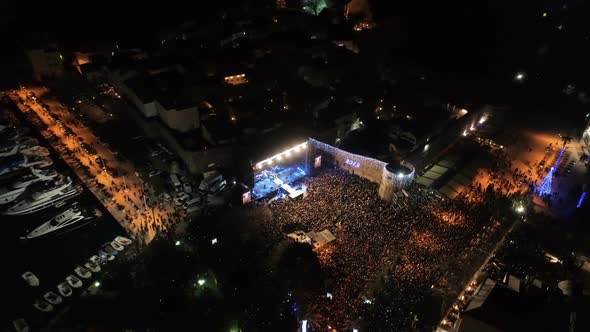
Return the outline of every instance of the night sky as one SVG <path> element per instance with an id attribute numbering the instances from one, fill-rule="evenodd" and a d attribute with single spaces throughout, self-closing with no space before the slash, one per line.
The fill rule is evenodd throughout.
<path id="1" fill-rule="evenodd" d="M 483 90 L 501 90 L 499 85 L 516 71 L 525 70 L 532 77 L 555 89 L 573 83 L 579 86 L 589 86 L 590 28 L 585 15 L 589 12 L 590 5 L 583 0 L 555 1 L 522 0 L 518 1 L 440 1 L 430 0 L 417 2 L 405 1 L 372 0 L 373 15 L 380 28 L 371 35 L 369 50 L 384 51 L 398 66 L 416 65 L 444 81 L 476 82 L 481 82 Z M 5 45 L 4 65 L 22 54 L 22 48 L 45 42 L 56 41 L 63 47 L 82 47 L 100 42 L 106 43 L 115 42 L 132 45 L 149 40 L 155 32 L 189 20 L 204 24 L 209 20 L 218 18 L 220 11 L 252 3 L 251 8 L 264 7 L 271 0 L 245 1 L 229 0 L 184 2 L 173 0 L 162 2 L 135 2 L 134 6 L 108 1 L 31 4 L 27 2 L 3 4 L 5 9 L 0 13 Z"/>

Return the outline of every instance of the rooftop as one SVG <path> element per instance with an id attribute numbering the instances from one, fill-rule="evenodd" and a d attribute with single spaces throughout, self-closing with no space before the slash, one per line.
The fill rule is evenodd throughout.
<path id="1" fill-rule="evenodd" d="M 173 70 L 147 74 L 139 75 L 126 81 L 127 86 L 133 90 L 140 100 L 146 103 L 156 100 L 165 108 L 169 110 L 174 109 L 182 109 L 195 106 L 197 101 L 192 98 L 189 92 L 191 85 L 185 74 Z"/>
<path id="2" fill-rule="evenodd" d="M 480 288 L 463 314 L 458 331 L 462 332 L 511 331 L 568 331 L 569 316 L 562 296 L 548 293 L 534 286 L 529 287 L 524 293 L 519 293 L 503 285 L 488 279 Z"/>

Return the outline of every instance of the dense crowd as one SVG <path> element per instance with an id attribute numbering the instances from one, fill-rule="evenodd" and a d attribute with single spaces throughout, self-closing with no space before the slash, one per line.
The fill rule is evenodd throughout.
<path id="1" fill-rule="evenodd" d="M 279 237 L 288 229 L 298 229 L 308 231 L 331 230 L 337 239 L 318 254 L 332 284 L 325 287 L 333 294 L 332 300 L 320 295 L 312 300 L 316 312 L 311 313 L 315 318 L 312 323 L 324 328 L 328 326 L 347 329 L 362 316 L 372 315 L 382 330 L 397 331 L 408 330 L 414 323 L 419 304 L 445 276 L 445 260 L 460 256 L 476 235 L 489 220 L 484 221 L 477 205 L 468 200 L 460 198 L 452 201 L 429 189 L 416 185 L 406 189 L 409 197 L 400 194 L 392 203 L 381 200 L 378 194 L 378 185 L 369 181 L 341 170 L 327 170 L 309 180 L 307 196 L 299 200 L 284 199 L 275 201 L 268 205 L 272 214 L 272 226 Z M 378 278 L 384 279 L 380 286 Z"/>

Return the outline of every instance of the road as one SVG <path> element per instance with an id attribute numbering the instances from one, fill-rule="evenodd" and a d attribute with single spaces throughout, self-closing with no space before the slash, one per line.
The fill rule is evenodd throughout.
<path id="1" fill-rule="evenodd" d="M 64 105 L 57 101 L 46 97 L 48 89 L 40 87 L 30 87 L 17 90 L 15 94 L 8 94 L 15 102 L 23 113 L 29 108 L 49 127 L 41 133 L 46 137 L 54 136 L 58 140 L 49 140 L 53 146 L 62 156 L 71 167 L 128 233 L 133 238 L 148 243 L 153 239 L 157 232 L 166 231 L 172 228 L 175 222 L 184 217 L 173 204 L 155 196 L 151 188 L 138 176 L 134 167 L 130 162 L 123 161 L 117 157 L 116 153 L 101 143 L 92 130 L 79 121 Z M 44 110 L 41 104 L 29 98 L 28 92 L 33 92 L 37 97 L 39 101 L 49 106 L 48 111 Z M 82 141 L 96 150 L 96 155 L 89 154 L 82 147 Z M 105 171 L 104 165 L 116 170 L 120 174 L 116 178 Z M 72 128 L 73 136 L 66 135 L 66 127 Z M 105 163 L 95 161 L 98 156 L 107 162 Z M 83 170 L 86 166 L 90 170 L 90 176 Z M 20 96 L 24 103 L 18 101 Z"/>
<path id="2" fill-rule="evenodd" d="M 484 280 L 485 274 L 483 271 L 484 267 L 488 264 L 490 260 L 498 251 L 504 244 L 506 236 L 512 232 L 521 222 L 516 218 L 509 229 L 505 232 L 501 239 L 497 243 L 492 252 L 488 253 L 486 252 L 488 255 L 480 267 L 476 271 L 470 279 L 470 281 L 460 293 L 457 297 L 455 302 L 459 302 L 463 298 L 469 298 L 470 296 L 467 291 L 468 287 L 474 282 L 480 283 Z M 442 317 L 442 319 L 439 323 L 436 329 L 436 332 L 442 332 L 453 331 L 456 329 L 446 326 L 444 326 L 443 322 L 447 316 L 448 317 L 450 313 L 454 306 L 449 306 Z M 472 291 L 478 287 L 473 287 Z"/>

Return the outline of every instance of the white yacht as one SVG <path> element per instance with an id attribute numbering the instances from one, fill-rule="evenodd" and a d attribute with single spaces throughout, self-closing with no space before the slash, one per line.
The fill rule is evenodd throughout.
<path id="1" fill-rule="evenodd" d="M 30 168 L 34 167 L 39 168 L 43 168 L 51 166 L 53 164 L 53 160 L 48 157 L 38 157 L 32 156 L 20 155 L 5 163 L 1 166 L 0 171 L 0 175 L 9 174 L 15 172 L 24 168 Z"/>
<path id="2" fill-rule="evenodd" d="M 41 170 L 31 169 L 31 172 L 11 182 L 0 188 L 0 205 L 7 204 L 13 201 L 19 197 L 24 192 L 28 185 L 37 182 L 44 180 L 50 180 L 56 177 L 58 173 L 53 170 Z"/>
<path id="3" fill-rule="evenodd" d="M 16 188 L 11 187 L 13 186 L 7 185 L 9 186 L 1 187 L 0 190 L 0 205 L 7 204 L 13 201 L 21 195 L 26 189 L 26 187 Z"/>
<path id="4" fill-rule="evenodd" d="M 90 221 L 102 216 L 102 212 L 95 208 L 95 209 L 80 207 L 75 201 L 67 209 L 56 215 L 36 228 L 21 239 L 30 239 L 45 235 L 58 230 L 72 225 L 81 221 Z"/>
<path id="5" fill-rule="evenodd" d="M 48 149 L 44 147 L 38 146 L 22 149 L 18 152 L 20 153 L 27 156 L 34 156 L 45 157 L 49 156 L 50 153 Z"/>
<path id="6" fill-rule="evenodd" d="M 32 168 L 32 167 L 39 168 L 45 168 L 50 166 L 54 164 L 52 159 L 48 157 L 36 156 L 30 156 L 24 155 L 25 161 L 21 166 L 21 167 Z"/>
<path id="7" fill-rule="evenodd" d="M 71 179 L 69 177 L 55 180 L 45 181 L 36 184 L 41 188 L 36 188 L 29 197 L 17 203 L 2 213 L 5 215 L 23 215 L 33 213 L 44 209 L 54 205 L 58 202 L 79 194 L 83 191 L 80 187 L 73 187 Z"/>
<path id="8" fill-rule="evenodd" d="M 11 146 L 0 148 L 0 157 L 5 157 L 14 155 L 18 152 L 18 148 L 20 148 L 16 145 L 12 146 Z"/>
<path id="9" fill-rule="evenodd" d="M 58 284 L 57 288 L 61 296 L 68 297 L 72 295 L 72 290 L 68 285 L 66 282 L 61 282 L 63 283 Z"/>
<path id="10" fill-rule="evenodd" d="M 0 157 L 5 157 L 15 155 L 19 150 L 26 149 L 39 145 L 39 141 L 35 138 L 24 136 L 22 137 L 17 137 L 11 142 L 0 147 Z"/>
<path id="11" fill-rule="evenodd" d="M 43 312 L 49 312 L 53 310 L 53 306 L 44 301 L 39 300 L 35 300 L 34 304 L 34 307 Z"/>
<path id="12" fill-rule="evenodd" d="M 53 179 L 59 174 L 54 170 L 42 170 L 31 168 L 30 173 L 22 176 L 17 179 L 12 183 L 15 188 L 25 187 L 33 183 L 41 181 L 45 181 Z"/>
<path id="13" fill-rule="evenodd" d="M 40 282 L 36 275 L 29 271 L 28 271 L 24 273 L 23 272 L 22 277 L 29 286 L 34 287 L 35 287 L 39 286 Z"/>
<path id="14" fill-rule="evenodd" d="M 27 161 L 24 156 L 17 155 L 19 156 L 13 156 L 6 158 L 2 160 L 3 162 L 0 166 L 0 175 L 7 174 L 11 173 L 20 169 L 24 166 L 21 166 Z"/>

